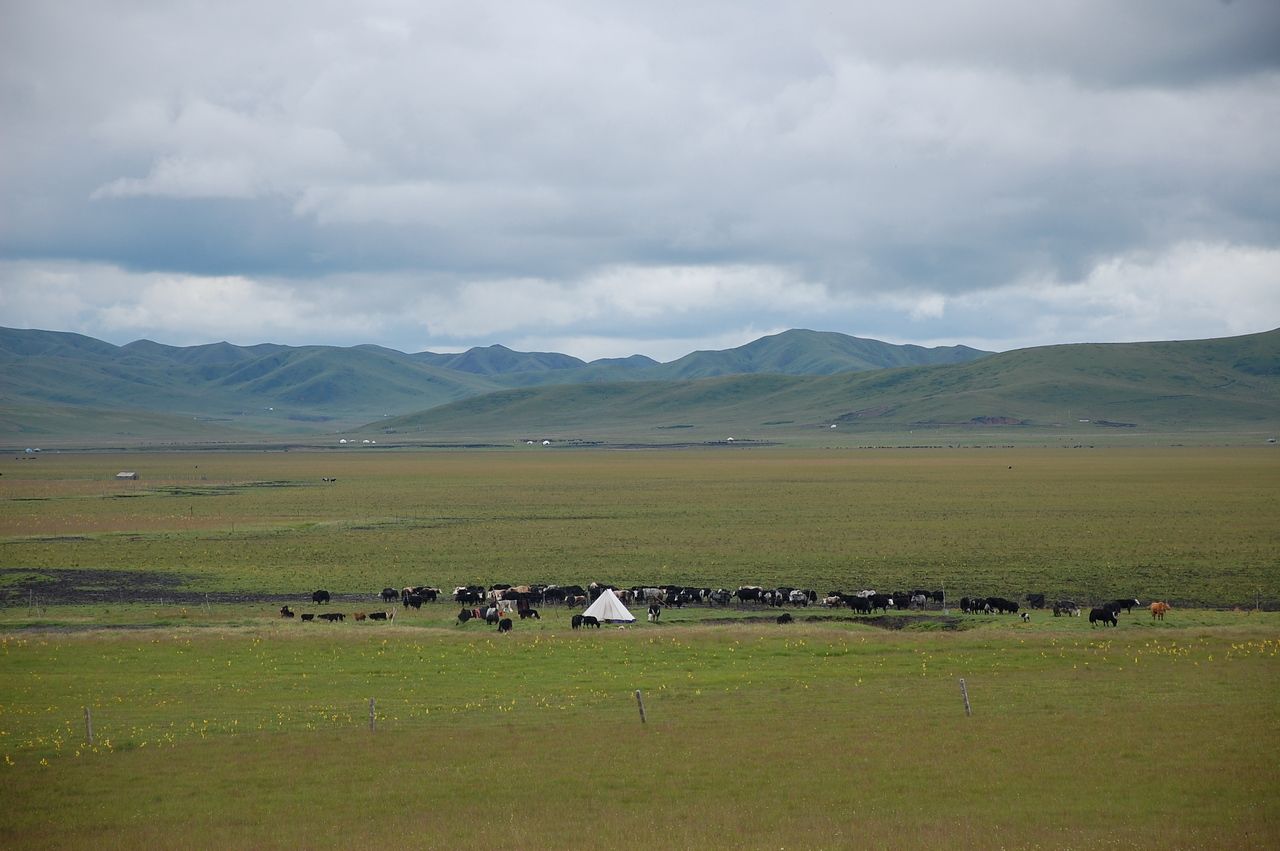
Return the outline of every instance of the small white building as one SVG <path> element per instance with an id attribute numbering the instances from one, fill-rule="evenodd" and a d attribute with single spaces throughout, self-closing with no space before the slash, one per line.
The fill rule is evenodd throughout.
<path id="1" fill-rule="evenodd" d="M 121 471 L 116 474 L 115 478 L 118 480 L 139 480 L 139 474 L 134 471 Z"/>

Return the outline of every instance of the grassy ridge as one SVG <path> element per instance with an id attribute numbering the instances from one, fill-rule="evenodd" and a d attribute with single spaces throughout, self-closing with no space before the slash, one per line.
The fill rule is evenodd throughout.
<path id="1" fill-rule="evenodd" d="M 120 347 L 77 334 L 0 328 L 0 363 L 8 376 L 0 398 L 15 416 L 0 418 L 0 428 L 11 433 L 105 439 L 138 436 L 189 438 L 190 422 L 221 422 L 269 434 L 304 434 L 348 428 L 390 414 L 419 410 L 513 386 L 679 378 L 743 372 L 826 373 L 913 363 L 951 362 L 984 354 L 964 347 L 934 350 L 887 344 L 828 333 L 791 331 L 724 352 L 701 352 L 663 366 L 641 356 L 588 363 L 562 354 L 516 352 L 498 345 L 452 355 L 421 353 L 412 355 L 372 345 L 351 347 L 262 345 L 242 347 L 224 343 L 190 347 L 174 347 L 143 340 Z M 96 410 L 126 413 L 139 422 L 131 427 L 95 418 Z M 176 413 L 189 427 L 175 429 L 169 418 Z M 216 426 L 205 437 L 218 439 Z"/>
<path id="2" fill-rule="evenodd" d="M 536 629 L 509 636 L 399 627 L 319 633 L 296 623 L 234 631 L 181 629 L 128 634 L 34 635 L 0 639 L 0 675 L 7 687 L 0 717 L 0 840 L 7 848 L 172 846 L 349 847 L 357 833 L 361 842 L 443 848 L 480 829 L 522 848 L 578 848 L 648 836 L 662 847 L 990 847 L 994 834 L 1005 847 L 1145 844 L 1153 833 L 1175 847 L 1267 848 L 1278 840 L 1275 696 L 1280 648 L 1274 621 L 1182 629 L 1174 623 L 1141 635 L 1029 632 L 1003 627 L 958 635 L 887 635 L 837 627 L 650 627 L 586 634 Z M 82 706 L 93 707 L 98 747 L 85 746 Z M 975 715 L 963 716 L 956 678 L 967 680 Z M 649 724 L 639 725 L 632 690 L 645 693 Z M 379 700 L 379 730 L 367 730 L 368 697 Z"/>
<path id="3" fill-rule="evenodd" d="M 716 429 L 721 440 L 729 428 L 740 436 L 797 435 L 834 422 L 847 432 L 966 426 L 978 421 L 1047 428 L 1102 422 L 1142 432 L 1268 429 L 1280 422 L 1280 330 L 1228 339 L 1184 342 L 1054 346 L 1002 353 L 960 364 L 847 373 L 828 376 L 741 375 L 687 382 L 554 387 L 501 392 L 390 420 L 382 424 L 406 434 L 497 435 L 551 434 L 573 436 L 656 435 L 655 428 L 675 422 Z M 766 428 L 779 420 L 794 424 L 789 430 Z"/>
<path id="4" fill-rule="evenodd" d="M 0 593 L 24 600 L 29 579 L 57 580 L 66 571 L 107 570 L 137 574 L 143 587 L 161 576 L 188 590 L 303 595 L 320 586 L 342 594 L 369 594 L 387 585 L 607 581 L 625 585 L 666 581 L 700 585 L 785 584 L 819 589 L 943 587 L 954 597 L 972 593 L 1017 596 L 1033 591 L 1092 600 L 1127 595 L 1218 607 L 1279 600 L 1280 453 L 1265 449 L 888 451 L 558 452 L 536 449 L 501 452 L 448 452 L 44 454 L 39 461 L 14 463 L 0 480 Z M 118 469 L 138 469 L 141 481 L 117 483 L 112 478 Z"/>
<path id="5" fill-rule="evenodd" d="M 986 356 L 972 350 L 926 350 L 809 331 L 790 331 L 726 352 L 697 352 L 670 364 L 653 365 L 632 359 L 575 366 L 576 358 L 491 347 L 456 356 L 412 356 L 386 349 L 215 345 L 183 350 L 146 342 L 117 347 L 78 336 L 0 329 L 0 360 L 9 376 L 0 399 L 16 415 L 0 419 L 13 436 L 37 434 L 77 438 L 95 444 L 141 433 L 190 440 L 189 432 L 162 418 L 174 415 L 278 436 L 326 433 L 362 426 L 372 435 L 394 429 L 398 440 L 472 443 L 548 437 L 617 442 L 658 442 L 672 438 L 662 430 L 679 424 L 684 442 L 723 440 L 727 435 L 804 444 L 835 438 L 845 445 L 865 435 L 984 430 L 1055 440 L 1074 431 L 1147 437 L 1176 433 L 1201 442 L 1218 433 L 1274 436 L 1280 417 L 1280 330 L 1218 340 L 1040 347 Z M 100 409 L 127 411 L 143 422 L 127 429 L 91 415 Z"/>

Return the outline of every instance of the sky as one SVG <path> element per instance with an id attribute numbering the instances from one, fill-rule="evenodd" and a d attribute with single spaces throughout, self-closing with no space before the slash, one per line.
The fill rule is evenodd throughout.
<path id="1" fill-rule="evenodd" d="M 896 3 L 688 1 L 411 2 L 0 0 L 0 326 L 73 331 L 113 342 L 380 345 L 405 351 L 456 351 L 491 344 L 591 358 L 645 354 L 666 362 L 694 350 L 729 348 L 791 327 L 833 331 L 892 342 L 1002 349 L 1059 343 L 1212 338 L 1280 328 L 1280 4 L 1270 0 L 906 0 Z"/>

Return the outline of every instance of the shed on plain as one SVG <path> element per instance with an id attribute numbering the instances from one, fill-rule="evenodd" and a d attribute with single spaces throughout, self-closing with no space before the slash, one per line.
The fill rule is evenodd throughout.
<path id="1" fill-rule="evenodd" d="M 115 478 L 118 480 L 139 480 L 139 473 L 132 471 L 121 471 L 116 474 Z"/>

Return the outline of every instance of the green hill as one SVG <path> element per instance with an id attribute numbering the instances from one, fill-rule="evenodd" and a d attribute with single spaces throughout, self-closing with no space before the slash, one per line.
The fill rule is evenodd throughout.
<path id="1" fill-rule="evenodd" d="M 243 348 L 225 343 L 183 348 L 142 341 L 119 347 L 79 335 L 7 329 L 0 330 L 0 366 L 6 373 L 0 396 L 11 422 L 21 410 L 47 434 L 94 434 L 105 410 L 146 422 L 231 423 L 249 430 L 283 433 L 356 425 L 382 415 L 430 407 L 502 387 L 484 378 L 418 363 L 403 353 L 367 348 L 291 347 L 268 344 Z M 28 419 L 5 427 L 7 434 L 21 433 Z"/>
<path id="2" fill-rule="evenodd" d="M 795 329 L 765 337 L 732 349 L 694 352 L 668 363 L 659 363 L 643 356 L 595 360 L 589 363 L 557 361 L 554 366 L 532 360 L 506 360 L 511 368 L 505 371 L 490 370 L 484 373 L 509 386 L 632 381 L 664 381 L 752 374 L 821 375 L 881 369 L 890 367 L 964 362 L 991 354 L 964 346 L 928 348 L 912 345 L 897 345 L 835 333 Z M 473 349 L 466 356 L 482 351 Z"/>
<path id="3" fill-rule="evenodd" d="M 692 353 L 670 363 L 657 366 L 645 371 L 644 378 L 680 379 L 746 374 L 826 375 L 852 371 L 862 371 L 904 366 L 956 363 L 977 359 L 990 353 L 963 346 L 928 348 L 912 345 L 897 345 L 835 333 L 804 330 L 792 330 L 761 338 L 738 348 L 722 351 L 701 351 Z"/>
<path id="4" fill-rule="evenodd" d="M 498 344 L 455 354 L 409 354 L 374 345 L 351 347 L 211 344 L 179 348 L 144 339 L 120 346 L 73 333 L 0 328 L 0 367 L 7 372 L 0 399 L 11 415 L 20 409 L 41 422 L 46 432 L 91 435 L 104 420 L 87 412 L 114 411 L 168 429 L 175 423 L 232 423 L 238 428 L 281 434 L 339 430 L 382 417 L 426 409 L 505 388 L 551 384 L 595 384 L 620 381 L 657 380 L 728 373 L 797 372 L 826 373 L 981 354 L 968 349 L 932 350 L 867 341 L 838 334 L 794 330 L 724 352 L 702 352 L 665 365 L 640 355 L 586 362 L 572 356 L 549 352 L 518 352 Z M 9 434 L 22 433 L 24 420 L 7 428 Z"/>
<path id="5" fill-rule="evenodd" d="M 1006 352 L 966 363 L 816 376 L 748 375 L 686 381 L 545 387 L 499 392 L 382 423 L 402 434 L 417 433 L 524 436 L 555 433 L 587 438 L 597 435 L 657 435 L 676 427 L 705 440 L 711 433 L 762 436 L 778 433 L 776 427 L 896 430 L 938 427 L 1027 428 L 1089 425 L 1093 429 L 1186 430 L 1270 428 L 1280 424 L 1280 332 L 1206 341 L 1054 346 Z"/>
<path id="6" fill-rule="evenodd" d="M 476 347 L 459 354 L 445 355 L 426 352 L 410 356 L 416 360 L 453 370 L 480 375 L 491 376 L 519 373 L 565 370 L 586 366 L 585 362 L 575 357 L 557 353 L 535 352 L 518 352 L 501 345 L 493 345 L 486 347 Z"/>
<path id="7" fill-rule="evenodd" d="M 639 356 L 590 362 L 552 353 L 522 353 L 494 345 L 455 355 L 408 354 L 376 346 L 352 347 L 214 344 L 180 348 L 143 340 L 119 347 L 74 333 L 1 329 L 0 434 L 62 436 L 201 434 L 211 440 L 237 435 L 301 435 L 366 427 L 419 438 L 508 440 L 554 433 L 590 439 L 672 442 L 718 440 L 728 436 L 810 440 L 833 424 L 839 434 L 945 428 L 1022 429 L 1078 427 L 1122 433 L 1227 430 L 1274 430 L 1280 422 L 1280 330 L 1228 339 L 1177 342 L 1048 346 L 990 355 L 964 347 L 923 349 L 812 331 L 789 331 L 722 352 L 698 352 L 664 365 Z"/>

